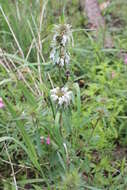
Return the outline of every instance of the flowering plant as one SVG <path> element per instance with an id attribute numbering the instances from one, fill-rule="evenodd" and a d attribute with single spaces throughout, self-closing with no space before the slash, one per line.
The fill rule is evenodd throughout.
<path id="1" fill-rule="evenodd" d="M 52 100 L 55 102 L 57 102 L 59 106 L 63 106 L 62 105 L 65 107 L 69 106 L 70 102 L 72 97 L 71 98 L 72 94 L 72 91 L 69 91 L 67 87 L 62 87 L 61 90 L 58 86 L 57 88 L 55 88 L 51 90 L 50 91 Z"/>
<path id="2" fill-rule="evenodd" d="M 68 24 L 63 24 L 58 25 L 55 25 L 54 30 L 53 29 L 54 34 L 53 39 L 51 45 L 51 49 L 52 49 L 50 54 L 50 58 L 55 66 L 56 65 L 57 65 L 61 67 L 65 67 L 64 66 L 69 64 L 70 60 L 70 54 L 67 47 L 68 47 L 68 42 L 69 44 L 72 39 L 73 39 L 72 36 L 71 26 Z"/>

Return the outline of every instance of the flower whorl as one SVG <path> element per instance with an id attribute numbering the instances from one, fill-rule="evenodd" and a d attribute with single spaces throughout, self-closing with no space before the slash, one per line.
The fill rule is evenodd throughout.
<path id="1" fill-rule="evenodd" d="M 54 30 L 54 34 L 53 39 L 51 45 L 50 59 L 52 60 L 54 64 L 59 66 L 62 67 L 69 64 L 70 60 L 70 54 L 67 49 L 68 43 L 71 41 L 72 37 L 71 26 L 68 24 L 63 24 L 58 25 L 55 25 Z"/>

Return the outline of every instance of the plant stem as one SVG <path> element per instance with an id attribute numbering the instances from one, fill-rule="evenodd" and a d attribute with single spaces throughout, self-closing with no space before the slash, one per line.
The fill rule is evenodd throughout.
<path id="1" fill-rule="evenodd" d="M 61 111 L 60 118 L 60 133 L 62 137 L 62 113 Z"/>
<path id="2" fill-rule="evenodd" d="M 88 146 L 93 135 L 96 129 L 98 123 L 100 119 L 100 117 L 98 117 L 96 122 L 94 126 L 93 125 L 93 129 L 89 139 L 87 143 L 87 147 Z"/>
<path id="3" fill-rule="evenodd" d="M 59 66 L 58 70 L 59 68 L 59 77 L 60 85 L 64 84 L 63 83 L 61 73 L 61 68 Z"/>

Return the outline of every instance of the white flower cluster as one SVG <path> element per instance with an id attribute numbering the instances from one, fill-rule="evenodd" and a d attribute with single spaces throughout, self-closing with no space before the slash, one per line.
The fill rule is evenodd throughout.
<path id="1" fill-rule="evenodd" d="M 62 87 L 61 90 L 58 86 L 57 88 L 55 88 L 51 90 L 50 91 L 51 95 L 51 99 L 56 103 L 57 102 L 59 106 L 65 105 L 63 106 L 66 107 L 69 105 L 72 98 L 72 91 L 69 91 L 67 87 Z"/>
<path id="2" fill-rule="evenodd" d="M 68 65 L 70 61 L 70 54 L 66 52 L 60 53 L 60 55 L 58 54 L 58 50 L 54 48 L 54 50 L 53 48 L 50 54 L 50 58 L 53 62 L 55 64 L 61 66 L 59 67 L 63 67 L 65 64 Z"/>
<path id="3" fill-rule="evenodd" d="M 71 26 L 68 24 L 62 24 L 64 25 L 59 24 L 61 25 L 56 25 L 54 28 L 54 33 L 53 40 L 51 46 L 52 49 L 50 54 L 50 58 L 53 62 L 56 65 L 60 65 L 58 66 L 63 67 L 64 65 L 68 65 L 70 61 L 70 55 L 67 49 L 67 46 L 70 41 L 71 41 L 72 37 Z"/>

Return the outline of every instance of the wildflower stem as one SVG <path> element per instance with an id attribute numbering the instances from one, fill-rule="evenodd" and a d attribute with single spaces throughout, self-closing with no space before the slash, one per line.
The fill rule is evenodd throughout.
<path id="1" fill-rule="evenodd" d="M 87 147 L 89 145 L 90 141 L 92 138 L 97 126 L 99 121 L 100 121 L 100 117 L 98 117 L 95 124 L 92 128 L 93 128 L 92 131 L 92 132 L 87 143 Z"/>
<path id="2" fill-rule="evenodd" d="M 59 73 L 60 85 L 64 84 L 63 83 L 61 73 L 61 68 L 59 66 L 58 70 L 59 68 Z"/>
<path id="3" fill-rule="evenodd" d="M 62 112 L 61 110 L 60 117 L 60 132 L 61 136 L 63 136 L 62 133 Z"/>
<path id="4" fill-rule="evenodd" d="M 49 97 L 48 101 L 49 99 L 49 104 L 50 104 L 53 116 L 54 121 L 55 119 L 55 113 L 52 103 L 51 99 Z"/>

